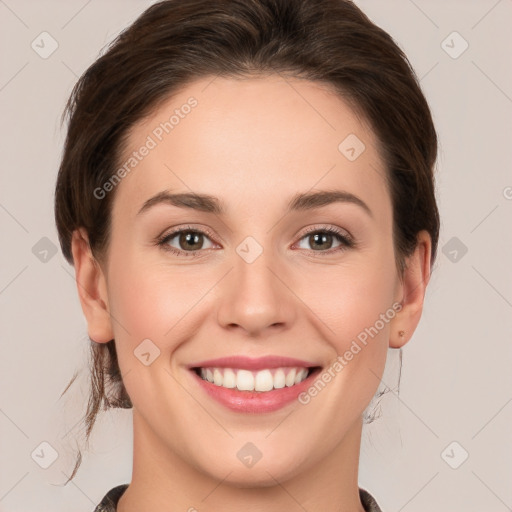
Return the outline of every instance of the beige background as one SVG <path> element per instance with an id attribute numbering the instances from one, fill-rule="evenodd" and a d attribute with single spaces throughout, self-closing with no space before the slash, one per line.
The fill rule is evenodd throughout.
<path id="1" fill-rule="evenodd" d="M 431 108 L 441 141 L 437 182 L 442 224 L 439 258 L 428 291 L 423 318 L 413 338 L 403 350 L 403 368 L 400 393 L 390 391 L 381 399 L 381 418 L 364 429 L 359 484 L 371 491 L 385 512 L 503 512 L 512 508 L 512 371 L 512 282 L 510 268 L 512 257 L 512 64 L 512 0 L 360 0 L 357 4 L 403 48 L 417 72 Z M 82 441 L 78 421 L 85 405 L 87 347 L 86 328 L 75 290 L 72 271 L 59 252 L 52 254 L 58 240 L 53 220 L 53 191 L 64 135 L 58 120 L 75 80 L 97 56 L 101 48 L 152 2 L 140 0 L 80 0 L 58 1 L 0 0 L 0 111 L 1 161 L 0 218 L 2 248 L 0 255 L 1 356 L 0 361 L 0 511 L 91 511 L 110 487 L 131 480 L 131 411 L 114 411 L 102 415 L 76 479 L 66 486 L 62 485 L 73 466 L 75 443 Z M 40 33 L 47 31 L 59 46 L 49 58 L 42 58 L 30 45 L 45 36 L 45 52 L 51 49 L 52 40 Z M 396 351 L 390 349 L 390 362 L 382 383 L 396 389 Z M 60 394 L 76 369 L 82 369 L 82 378 L 61 401 Z M 52 450 L 41 442 L 49 443 L 59 456 L 47 470 L 38 465 L 50 462 Z M 461 55 L 465 40 L 469 46 Z"/>

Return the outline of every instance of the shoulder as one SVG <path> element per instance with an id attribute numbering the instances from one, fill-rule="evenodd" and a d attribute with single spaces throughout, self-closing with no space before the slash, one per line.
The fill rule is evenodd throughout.
<path id="1" fill-rule="evenodd" d="M 366 512 L 382 512 L 381 508 L 380 508 L 375 499 L 366 489 L 359 488 L 359 492 L 361 501 L 364 508 Z"/>
<path id="2" fill-rule="evenodd" d="M 129 485 L 127 484 L 123 484 L 113 488 L 106 494 L 102 500 L 95 509 L 94 512 L 115 512 L 117 508 L 117 504 L 120 498 Z"/>

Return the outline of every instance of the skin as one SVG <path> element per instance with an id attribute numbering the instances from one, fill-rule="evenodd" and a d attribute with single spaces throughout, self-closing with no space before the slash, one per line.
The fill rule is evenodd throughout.
<path id="1" fill-rule="evenodd" d="M 206 77 L 187 86 L 130 131 L 126 154 L 142 146 L 153 129 L 193 95 L 199 103 L 116 187 L 109 249 L 99 263 L 92 256 L 84 229 L 75 231 L 72 244 L 79 293 L 90 337 L 100 344 L 115 338 L 123 380 L 133 404 L 134 458 L 132 482 L 118 504 L 118 511 L 185 511 L 193 507 L 202 511 L 364 511 L 358 495 L 358 467 L 363 413 L 378 387 L 389 347 L 399 348 L 409 340 L 419 321 L 430 273 L 431 239 L 425 231 L 419 232 L 417 249 L 409 259 L 402 281 L 397 274 L 392 237 L 392 206 L 375 134 L 337 94 L 314 82 L 271 75 L 240 80 Z M 245 414 L 229 410 L 206 396 L 185 366 L 206 359 L 235 355 L 282 355 L 304 359 L 326 367 L 349 348 L 352 341 L 393 305 L 402 302 L 402 308 L 307 406 L 296 401 L 273 413 Z M 225 203 L 225 216 L 160 203 L 138 215 L 146 199 L 165 191 L 211 194 Z M 372 217 L 356 204 L 339 202 L 312 210 L 286 213 L 287 202 L 296 193 L 334 189 L 348 191 L 363 200 L 371 210 Z M 171 254 L 153 241 L 161 234 L 191 225 L 195 229 L 209 229 L 198 258 Z M 304 228 L 334 226 L 353 236 L 357 246 L 339 251 L 340 243 L 334 236 L 330 245 L 316 250 Z M 364 142 L 366 149 L 355 161 L 349 161 L 337 147 L 351 132 Z M 160 349 L 160 355 L 147 367 L 134 356 L 134 350 L 147 337 Z M 254 262 L 248 264 L 235 250 L 248 235 L 254 238 L 264 250 Z M 236 456 L 247 441 L 257 446 L 263 457 L 249 469 Z M 169 244 L 186 252 L 177 235 Z"/>

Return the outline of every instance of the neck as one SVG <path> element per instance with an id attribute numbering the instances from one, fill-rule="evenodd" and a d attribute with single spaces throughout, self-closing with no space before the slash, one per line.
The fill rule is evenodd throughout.
<path id="1" fill-rule="evenodd" d="M 212 512 L 220 510 L 224 512 L 247 511 L 281 512 L 285 510 L 306 510 L 310 512 L 326 512 L 343 510 L 349 512 L 365 512 L 359 497 L 358 478 L 358 467 L 362 425 L 361 418 L 354 424 L 344 438 L 328 456 L 306 470 L 286 480 L 280 480 L 278 475 L 272 475 L 267 485 L 255 487 L 236 486 L 229 482 L 229 473 L 219 480 L 190 465 L 177 454 L 169 450 L 154 433 L 134 408 L 134 451 L 132 481 L 120 500 L 117 508 L 118 512 L 133 512 L 143 510 L 155 512 Z"/>

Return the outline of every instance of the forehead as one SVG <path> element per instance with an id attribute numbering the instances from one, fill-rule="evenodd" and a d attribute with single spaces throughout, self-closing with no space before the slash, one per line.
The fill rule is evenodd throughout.
<path id="1" fill-rule="evenodd" d="M 376 209 L 390 207 L 386 191 L 385 172 L 374 133 L 340 96 L 320 83 L 271 75 L 243 79 L 208 77 L 193 82 L 166 100 L 149 116 L 132 127 L 121 166 L 129 161 L 126 176 L 118 186 L 114 208 L 132 216 L 148 198 L 162 191 L 205 193 L 218 197 L 229 206 L 243 206 L 247 214 L 282 205 L 297 191 L 305 192 L 312 189 L 344 189 L 364 197 L 365 202 L 373 202 Z"/>

